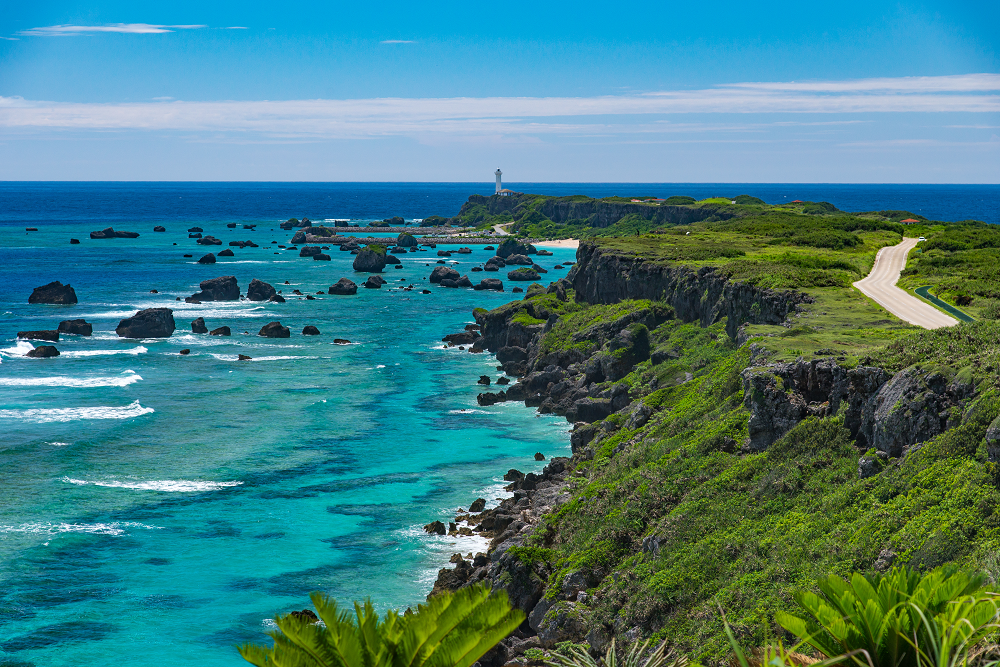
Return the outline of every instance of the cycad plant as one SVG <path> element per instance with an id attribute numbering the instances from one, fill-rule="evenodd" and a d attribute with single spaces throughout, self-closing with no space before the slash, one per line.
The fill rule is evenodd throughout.
<path id="1" fill-rule="evenodd" d="M 830 576 L 819 581 L 820 596 L 803 590 L 794 597 L 804 613 L 804 618 L 780 612 L 775 616 L 778 623 L 826 656 L 845 656 L 866 667 L 954 667 L 967 661 L 970 651 L 981 641 L 996 631 L 1000 609 L 996 595 L 986 588 L 986 575 L 965 572 L 952 565 L 946 565 L 923 574 L 905 567 L 893 568 L 889 573 L 866 576 L 855 573 L 849 582 L 837 576 Z"/>
<path id="2" fill-rule="evenodd" d="M 578 645 L 572 645 L 567 648 L 565 654 L 556 653 L 554 659 L 545 661 L 549 667 L 685 667 L 688 661 L 685 657 L 675 655 L 672 651 L 666 652 L 666 642 L 661 643 L 658 647 L 643 660 L 643 656 L 647 653 L 650 642 L 634 643 L 622 662 L 618 655 L 615 642 L 613 638 L 600 664 L 591 656 L 584 646 Z"/>
<path id="3" fill-rule="evenodd" d="M 505 592 L 493 593 L 483 584 L 433 597 L 414 612 L 409 610 L 402 614 L 391 610 L 381 619 L 369 601 L 354 604 L 354 613 L 340 610 L 334 600 L 317 593 L 311 596 L 320 622 L 292 614 L 276 617 L 277 631 L 269 633 L 275 642 L 272 648 L 250 644 L 238 648 L 245 660 L 259 667 L 469 667 L 524 621 L 523 611 L 512 610 Z"/>

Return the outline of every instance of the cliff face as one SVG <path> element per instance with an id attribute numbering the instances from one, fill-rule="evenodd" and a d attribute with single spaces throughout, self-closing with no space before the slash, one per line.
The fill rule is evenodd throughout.
<path id="1" fill-rule="evenodd" d="M 812 302 L 808 296 L 797 292 L 768 290 L 737 282 L 730 282 L 713 267 L 703 267 L 697 270 L 682 265 L 653 262 L 601 249 L 597 244 L 584 242 L 577 252 L 578 262 L 568 277 L 579 302 L 608 304 L 627 299 L 646 299 L 665 302 L 673 308 L 679 318 L 686 322 L 697 321 L 705 327 L 727 316 L 727 333 L 735 340 L 742 324 L 781 324 L 798 304 Z"/>
<path id="2" fill-rule="evenodd" d="M 733 217 L 733 213 L 720 206 L 706 206 L 694 207 L 655 205 L 619 202 L 611 202 L 579 197 L 549 197 L 539 202 L 536 195 L 521 194 L 509 196 L 494 196 L 471 195 L 460 211 L 459 218 L 477 206 L 484 206 L 491 215 L 509 213 L 516 218 L 533 209 L 555 222 L 560 223 L 572 220 L 586 220 L 590 226 L 597 228 L 609 227 L 628 215 L 634 214 L 644 219 L 666 225 L 688 224 L 708 219 L 725 220 Z"/>

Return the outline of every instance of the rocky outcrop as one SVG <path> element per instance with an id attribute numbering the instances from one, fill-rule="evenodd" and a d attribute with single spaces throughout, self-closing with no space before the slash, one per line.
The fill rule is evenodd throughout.
<path id="1" fill-rule="evenodd" d="M 209 332 L 210 335 L 217 336 L 231 336 L 231 331 L 230 327 L 226 326 L 221 326 Z"/>
<path id="2" fill-rule="evenodd" d="M 26 356 L 32 358 L 50 358 L 58 356 L 60 354 L 56 347 L 43 345 L 34 348 L 26 353 Z"/>
<path id="3" fill-rule="evenodd" d="M 397 239 L 397 246 L 404 248 L 417 247 L 418 243 L 414 236 L 410 234 L 404 232 L 400 233 Z"/>
<path id="4" fill-rule="evenodd" d="M 367 289 L 380 289 L 382 285 L 388 283 L 380 276 L 374 275 L 376 276 L 371 276 L 363 283 L 363 287 Z"/>
<path id="5" fill-rule="evenodd" d="M 139 237 L 139 233 L 124 231 L 117 231 L 110 227 L 103 230 L 90 233 L 90 239 L 97 239 L 128 238 L 135 238 Z"/>
<path id="6" fill-rule="evenodd" d="M 493 278 L 487 278 L 489 279 L 484 279 L 474 286 L 474 289 L 478 291 L 485 290 L 491 290 L 501 292 L 505 291 L 501 279 Z"/>
<path id="7" fill-rule="evenodd" d="M 358 285 L 352 281 L 346 278 L 341 278 L 338 282 L 329 288 L 328 294 L 335 295 L 353 295 L 357 293 Z"/>
<path id="8" fill-rule="evenodd" d="M 535 281 L 540 279 L 539 275 L 534 269 L 523 267 L 507 273 L 507 277 L 509 280 L 516 281 Z"/>
<path id="9" fill-rule="evenodd" d="M 320 331 L 316 326 L 312 325 L 306 325 L 302 331 L 302 335 L 315 336 L 320 335 Z"/>
<path id="10" fill-rule="evenodd" d="M 211 235 L 207 235 L 197 239 L 196 243 L 202 245 L 222 245 L 222 240 L 218 239 Z"/>
<path id="11" fill-rule="evenodd" d="M 166 231 L 165 227 L 161 226 L 154 226 L 153 231 L 154 232 L 166 232 Z"/>
<path id="12" fill-rule="evenodd" d="M 56 342 L 59 340 L 59 331 L 55 330 L 40 330 L 36 331 L 19 331 L 17 334 L 17 338 L 23 340 L 42 340 Z"/>
<path id="13" fill-rule="evenodd" d="M 384 247 L 372 245 L 360 250 L 353 263 L 353 267 L 355 271 L 364 272 L 379 272 L 383 271 L 386 264 L 386 251 Z"/>
<path id="14" fill-rule="evenodd" d="M 246 295 L 248 300 L 253 301 L 267 301 L 278 294 L 272 285 L 254 278 L 249 284 Z"/>
<path id="15" fill-rule="evenodd" d="M 318 255 L 322 253 L 322 248 L 315 246 L 305 246 L 300 249 L 299 257 L 312 257 Z"/>
<path id="16" fill-rule="evenodd" d="M 74 289 L 69 284 L 63 285 L 60 281 L 55 281 L 34 289 L 28 300 L 28 304 L 49 304 L 66 305 L 79 303 Z"/>
<path id="17" fill-rule="evenodd" d="M 197 293 L 186 299 L 186 301 L 196 302 L 215 301 L 230 301 L 239 300 L 240 296 L 240 290 L 235 276 L 223 276 L 217 278 L 209 279 L 201 282 L 199 286 L 202 291 Z"/>
<path id="18" fill-rule="evenodd" d="M 116 332 L 119 337 L 130 338 L 147 338 L 170 337 L 176 328 L 172 310 L 167 308 L 152 308 L 138 311 L 133 317 L 122 319 L 116 328 Z"/>
<path id="19" fill-rule="evenodd" d="M 961 418 L 961 409 L 976 392 L 969 374 L 934 366 L 913 366 L 891 376 L 879 367 L 842 368 L 832 358 L 747 368 L 742 374 L 744 389 L 744 405 L 750 411 L 748 440 L 744 446 L 751 451 L 763 450 L 808 416 L 825 417 L 843 413 L 845 426 L 862 449 L 874 448 L 890 457 L 899 457 L 910 447 L 927 440 L 955 425 Z"/>
<path id="20" fill-rule="evenodd" d="M 456 280 L 460 278 L 459 272 L 451 268 L 444 266 L 438 266 L 433 269 L 429 277 L 429 282 L 434 283 L 440 283 L 445 279 Z"/>
<path id="21" fill-rule="evenodd" d="M 530 244 L 512 238 L 508 238 L 499 244 L 496 250 L 496 255 L 505 259 L 510 256 L 517 255 L 523 256 L 536 253 L 535 247 Z"/>
<path id="22" fill-rule="evenodd" d="M 735 340 L 742 324 L 780 324 L 795 311 L 798 304 L 812 302 L 809 296 L 798 292 L 765 289 L 737 281 L 731 281 L 716 267 L 692 268 L 677 264 L 649 261 L 639 257 L 604 249 L 592 242 L 583 242 L 577 252 L 578 262 L 567 277 L 576 293 L 576 299 L 583 302 L 608 304 L 627 299 L 646 299 L 665 302 L 673 308 L 678 318 L 686 322 L 697 321 L 706 327 L 726 316 L 728 335 Z"/>
<path id="23" fill-rule="evenodd" d="M 191 324 L 192 333 L 201 334 L 208 333 L 208 329 L 206 325 L 203 317 L 199 317 L 192 321 Z"/>
<path id="24" fill-rule="evenodd" d="M 217 253 L 217 257 L 234 257 L 235 255 L 232 249 L 227 248 Z"/>
<path id="25" fill-rule="evenodd" d="M 522 254 L 512 254 L 504 259 L 505 263 L 508 265 L 533 266 L 533 260 Z"/>
<path id="26" fill-rule="evenodd" d="M 199 264 L 212 264 L 216 263 L 216 256 L 212 253 L 208 253 L 200 258 L 198 261 Z"/>
<path id="27" fill-rule="evenodd" d="M 94 326 L 83 319 L 75 319 L 73 320 L 65 320 L 59 323 L 58 330 L 61 333 L 88 336 L 92 335 Z"/>
<path id="28" fill-rule="evenodd" d="M 260 330 L 258 335 L 262 337 L 275 338 L 290 338 L 290 331 L 288 327 L 283 327 L 279 321 L 274 321 L 263 326 Z"/>

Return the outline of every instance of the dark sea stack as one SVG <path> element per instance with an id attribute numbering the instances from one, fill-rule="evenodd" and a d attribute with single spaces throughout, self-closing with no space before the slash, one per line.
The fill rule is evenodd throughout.
<path id="1" fill-rule="evenodd" d="M 483 498 L 478 498 L 469 506 L 469 513 L 481 513 L 485 508 L 486 504 L 486 500 Z"/>
<path id="2" fill-rule="evenodd" d="M 204 245 L 222 245 L 222 241 L 210 235 L 203 236 L 205 237 L 197 239 L 197 244 Z"/>
<path id="3" fill-rule="evenodd" d="M 497 271 L 501 268 L 503 268 L 506 266 L 506 262 L 500 257 L 495 256 L 486 261 L 485 268 L 486 271 Z"/>
<path id="4" fill-rule="evenodd" d="M 500 292 L 504 291 L 503 283 L 500 279 L 494 278 L 488 278 L 480 281 L 480 283 L 474 286 L 474 290 L 492 290 Z"/>
<path id="5" fill-rule="evenodd" d="M 535 462 L 536 461 L 542 461 L 546 460 L 546 458 L 543 453 L 537 452 L 534 455 Z"/>
<path id="6" fill-rule="evenodd" d="M 291 218 L 285 222 L 279 224 L 280 229 L 287 231 L 300 226 L 299 219 Z M 232 223 L 234 227 L 235 227 L 235 223 Z"/>
<path id="7" fill-rule="evenodd" d="M 508 279 L 514 281 L 536 281 L 540 279 L 539 275 L 535 270 L 528 268 L 520 268 L 507 273 Z"/>
<path id="8" fill-rule="evenodd" d="M 238 361 L 247 361 L 252 360 L 252 357 L 248 355 L 240 354 L 238 356 Z"/>
<path id="9" fill-rule="evenodd" d="M 299 257 L 310 257 L 321 254 L 322 252 L 321 248 L 316 246 L 303 246 L 300 250 Z"/>
<path id="10" fill-rule="evenodd" d="M 440 521 L 434 521 L 424 526 L 425 531 L 431 534 L 446 535 L 447 533 L 446 526 Z"/>
<path id="11" fill-rule="evenodd" d="M 215 336 L 231 336 L 231 331 L 230 327 L 226 326 L 222 326 L 211 331 L 209 334 Z"/>
<path id="12" fill-rule="evenodd" d="M 532 260 L 527 257 L 527 256 L 519 254 L 509 255 L 505 260 L 505 263 L 509 265 L 520 265 L 529 266 L 533 264 Z"/>
<path id="13" fill-rule="evenodd" d="M 549 272 L 548 271 L 539 265 L 537 264 L 532 264 L 531 268 L 535 271 L 540 274 L 544 274 Z"/>
<path id="14" fill-rule="evenodd" d="M 200 258 L 198 261 L 199 264 L 212 264 L 216 263 L 216 256 L 212 253 L 208 253 Z"/>
<path id="15" fill-rule="evenodd" d="M 453 254 L 452 253 L 451 251 L 443 250 L 438 250 L 437 252 L 437 256 L 442 257 L 449 257 Z"/>
<path id="16" fill-rule="evenodd" d="M 46 285 L 34 289 L 28 300 L 28 304 L 46 304 L 67 305 L 79 303 L 74 289 L 68 284 L 64 285 L 57 280 Z"/>
<path id="17" fill-rule="evenodd" d="M 507 401 L 506 393 L 502 391 L 495 393 L 486 392 L 477 395 L 477 403 L 481 406 L 488 406 Z"/>
<path id="18" fill-rule="evenodd" d="M 440 281 L 439 286 L 449 288 L 458 288 L 457 279 L 445 278 Z"/>
<path id="19" fill-rule="evenodd" d="M 139 233 L 124 231 L 117 231 L 110 227 L 100 231 L 90 233 L 90 239 L 97 239 L 128 238 L 135 238 L 139 237 Z"/>
<path id="20" fill-rule="evenodd" d="M 441 340 L 453 345 L 466 344 L 472 344 L 478 336 L 472 332 L 468 331 L 462 331 L 462 332 L 447 335 Z"/>
<path id="21" fill-rule="evenodd" d="M 56 330 L 41 330 L 37 331 L 21 331 L 17 333 L 17 338 L 24 340 L 42 340 L 56 342 L 59 340 L 59 332 Z"/>
<path id="22" fill-rule="evenodd" d="M 525 291 L 520 287 L 516 287 L 516 286 L 512 288 L 512 293 L 522 293 Z"/>
<path id="23" fill-rule="evenodd" d="M 482 375 L 477 382 L 477 384 L 482 385 L 489 386 L 491 383 L 491 377 L 486 375 Z"/>
<path id="24" fill-rule="evenodd" d="M 460 248 L 454 251 L 453 252 L 457 254 L 470 254 L 472 253 L 472 249 L 467 247 L 460 247 Z"/>
<path id="25" fill-rule="evenodd" d="M 474 286 L 471 281 L 467 275 L 462 275 L 456 282 L 456 287 L 466 288 L 470 288 Z"/>
<path id="26" fill-rule="evenodd" d="M 271 285 L 255 278 L 249 284 L 246 295 L 248 300 L 253 301 L 267 301 L 277 295 L 275 288 Z"/>
<path id="27" fill-rule="evenodd" d="M 440 283 L 442 280 L 447 279 L 456 280 L 460 278 L 460 274 L 455 270 L 451 268 L 443 266 L 438 266 L 431 273 L 429 279 L 430 283 Z"/>
<path id="28" fill-rule="evenodd" d="M 495 251 L 495 247 L 491 245 L 489 245 L 482 248 L 486 251 Z"/>
<path id="29" fill-rule="evenodd" d="M 280 303 L 285 303 L 286 301 L 281 295 L 275 294 L 268 299 L 269 302 Z"/>
<path id="30" fill-rule="evenodd" d="M 198 232 L 204 232 L 204 229 L 200 227 L 195 226 L 195 227 L 190 228 L 187 230 L 189 233 Z"/>
<path id="31" fill-rule="evenodd" d="M 190 239 L 200 239 L 202 238 L 202 234 L 200 233 L 190 233 L 188 237 Z"/>
<path id="32" fill-rule="evenodd" d="M 290 338 L 290 331 L 288 327 L 283 327 L 279 321 L 274 321 L 263 326 L 260 330 L 258 335 L 262 337 L 275 338 Z"/>
<path id="33" fill-rule="evenodd" d="M 496 255 L 503 258 L 516 254 L 525 255 L 534 254 L 537 252 L 534 246 L 519 241 L 515 239 L 506 239 L 496 248 Z"/>
<path id="34" fill-rule="evenodd" d="M 418 243 L 414 236 L 405 232 L 399 234 L 397 241 L 397 246 L 405 248 L 416 247 Z"/>
<path id="35" fill-rule="evenodd" d="M 331 256 L 324 253 L 320 253 L 313 256 L 313 260 L 318 261 L 331 261 Z"/>
<path id="36" fill-rule="evenodd" d="M 159 226 L 154 226 L 153 231 L 154 232 L 166 232 L 166 231 L 165 227 L 161 226 L 157 225 Z"/>
<path id="37" fill-rule="evenodd" d="M 420 291 L 422 292 L 420 293 L 425 294 L 431 294 L 431 291 L 426 289 L 424 289 Z"/>
<path id="38" fill-rule="evenodd" d="M 230 229 L 234 229 L 237 227 L 237 223 L 227 223 L 226 227 Z"/>
<path id="39" fill-rule="evenodd" d="M 306 234 L 300 230 L 295 233 L 290 241 L 291 244 L 298 244 L 306 242 Z"/>
<path id="40" fill-rule="evenodd" d="M 235 276 L 223 276 L 203 281 L 198 285 L 202 291 L 197 293 L 185 300 L 189 302 L 222 301 L 232 301 L 239 300 L 240 296 L 240 291 Z"/>
<path id="41" fill-rule="evenodd" d="M 50 358 L 59 356 L 59 352 L 56 347 L 43 345 L 33 349 L 26 354 L 27 357 L 36 358 Z"/>
<path id="42" fill-rule="evenodd" d="M 386 284 L 386 281 L 379 276 L 370 276 L 363 284 L 364 287 L 368 289 L 380 289 L 382 285 Z"/>
<path id="43" fill-rule="evenodd" d="M 222 256 L 231 257 L 235 256 L 235 255 L 232 249 L 227 248 L 221 251 L 216 255 L 219 257 L 224 257 Z"/>
<path id="44" fill-rule="evenodd" d="M 201 334 L 208 333 L 208 329 L 206 325 L 203 317 L 199 317 L 191 322 L 192 333 Z"/>
<path id="45" fill-rule="evenodd" d="M 191 258 L 194 256 L 191 254 L 184 254 L 183 257 L 186 258 Z"/>
<path id="46" fill-rule="evenodd" d="M 542 249 L 536 250 L 536 254 L 540 256 L 551 256 L 554 254 L 550 251 L 549 251 Z"/>
<path id="47" fill-rule="evenodd" d="M 396 246 L 389 251 L 393 254 L 407 254 L 408 250 L 404 247 L 398 246 Z"/>
<path id="48" fill-rule="evenodd" d="M 317 327 L 312 325 L 306 325 L 302 331 L 302 335 L 313 336 L 321 335 Z"/>
<path id="49" fill-rule="evenodd" d="M 63 320 L 58 326 L 58 332 L 65 334 L 72 334 L 86 336 L 92 335 L 94 326 L 83 319 L 75 319 L 73 320 Z"/>
<path id="50" fill-rule="evenodd" d="M 498 385 L 504 386 L 509 384 L 509 379 L 505 377 L 500 377 L 496 382 L 497 386 Z"/>
<path id="51" fill-rule="evenodd" d="M 402 263 L 400 259 L 393 255 L 389 254 L 385 256 L 385 260 L 387 265 L 396 265 L 398 269 Z"/>
<path id="52" fill-rule="evenodd" d="M 353 263 L 353 267 L 355 271 L 376 273 L 384 270 L 386 263 L 386 251 L 383 246 L 375 245 L 371 245 L 359 251 Z"/>
<path id="53" fill-rule="evenodd" d="M 182 349 L 177 353 L 180 355 L 184 356 L 189 355 L 191 351 L 189 348 L 184 348 L 186 349 Z"/>
<path id="54" fill-rule="evenodd" d="M 69 242 L 71 244 L 80 244 L 80 243 L 79 239 L 73 238 L 71 238 Z"/>
<path id="55" fill-rule="evenodd" d="M 336 338 L 335 340 L 334 338 L 334 343 L 338 345 L 347 345 L 351 344 L 351 341 L 344 339 Z"/>
<path id="56" fill-rule="evenodd" d="M 115 331 L 119 337 L 128 338 L 151 338 L 170 337 L 176 328 L 172 310 L 167 308 L 152 308 L 139 311 L 134 316 L 121 320 Z"/>

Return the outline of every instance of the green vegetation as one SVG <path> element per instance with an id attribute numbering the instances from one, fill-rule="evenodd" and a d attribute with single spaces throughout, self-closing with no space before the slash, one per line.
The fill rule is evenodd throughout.
<path id="1" fill-rule="evenodd" d="M 238 649 L 245 660 L 260 667 L 469 667 L 525 620 L 522 611 L 512 610 L 505 593 L 492 594 L 488 586 L 476 585 L 451 593 L 438 594 L 415 611 L 408 610 L 402 614 L 391 610 L 380 620 L 370 601 L 354 605 L 354 618 L 346 611 L 339 610 L 336 602 L 320 594 L 311 595 L 319 619 L 294 613 L 274 618 L 279 631 L 269 633 L 274 641 L 273 648 L 247 644 Z"/>
<path id="2" fill-rule="evenodd" d="M 612 640 L 600 664 L 604 667 L 684 667 L 687 663 L 686 658 L 666 652 L 667 645 L 665 641 L 652 651 L 648 651 L 650 641 L 635 642 L 625 655 L 624 660 L 619 659 L 615 641 Z M 598 667 L 598 663 L 590 654 L 585 646 L 569 644 L 564 651 L 555 651 L 554 660 L 547 661 L 548 667 Z"/>
<path id="3" fill-rule="evenodd" d="M 849 582 L 837 576 L 822 577 L 818 584 L 820 595 L 807 591 L 798 591 L 794 598 L 804 613 L 804 618 L 779 611 L 776 619 L 783 627 L 826 656 L 851 655 L 857 664 L 873 667 L 921 667 L 929 662 L 934 665 L 955 665 L 965 663 L 960 658 L 997 630 L 996 622 L 1000 611 L 994 594 L 985 587 L 987 577 L 982 574 L 971 575 L 950 564 L 923 574 L 907 568 L 894 568 L 887 574 L 862 575 L 854 572 Z M 934 659 L 924 660 L 922 654 L 930 659 L 932 646 Z"/>

